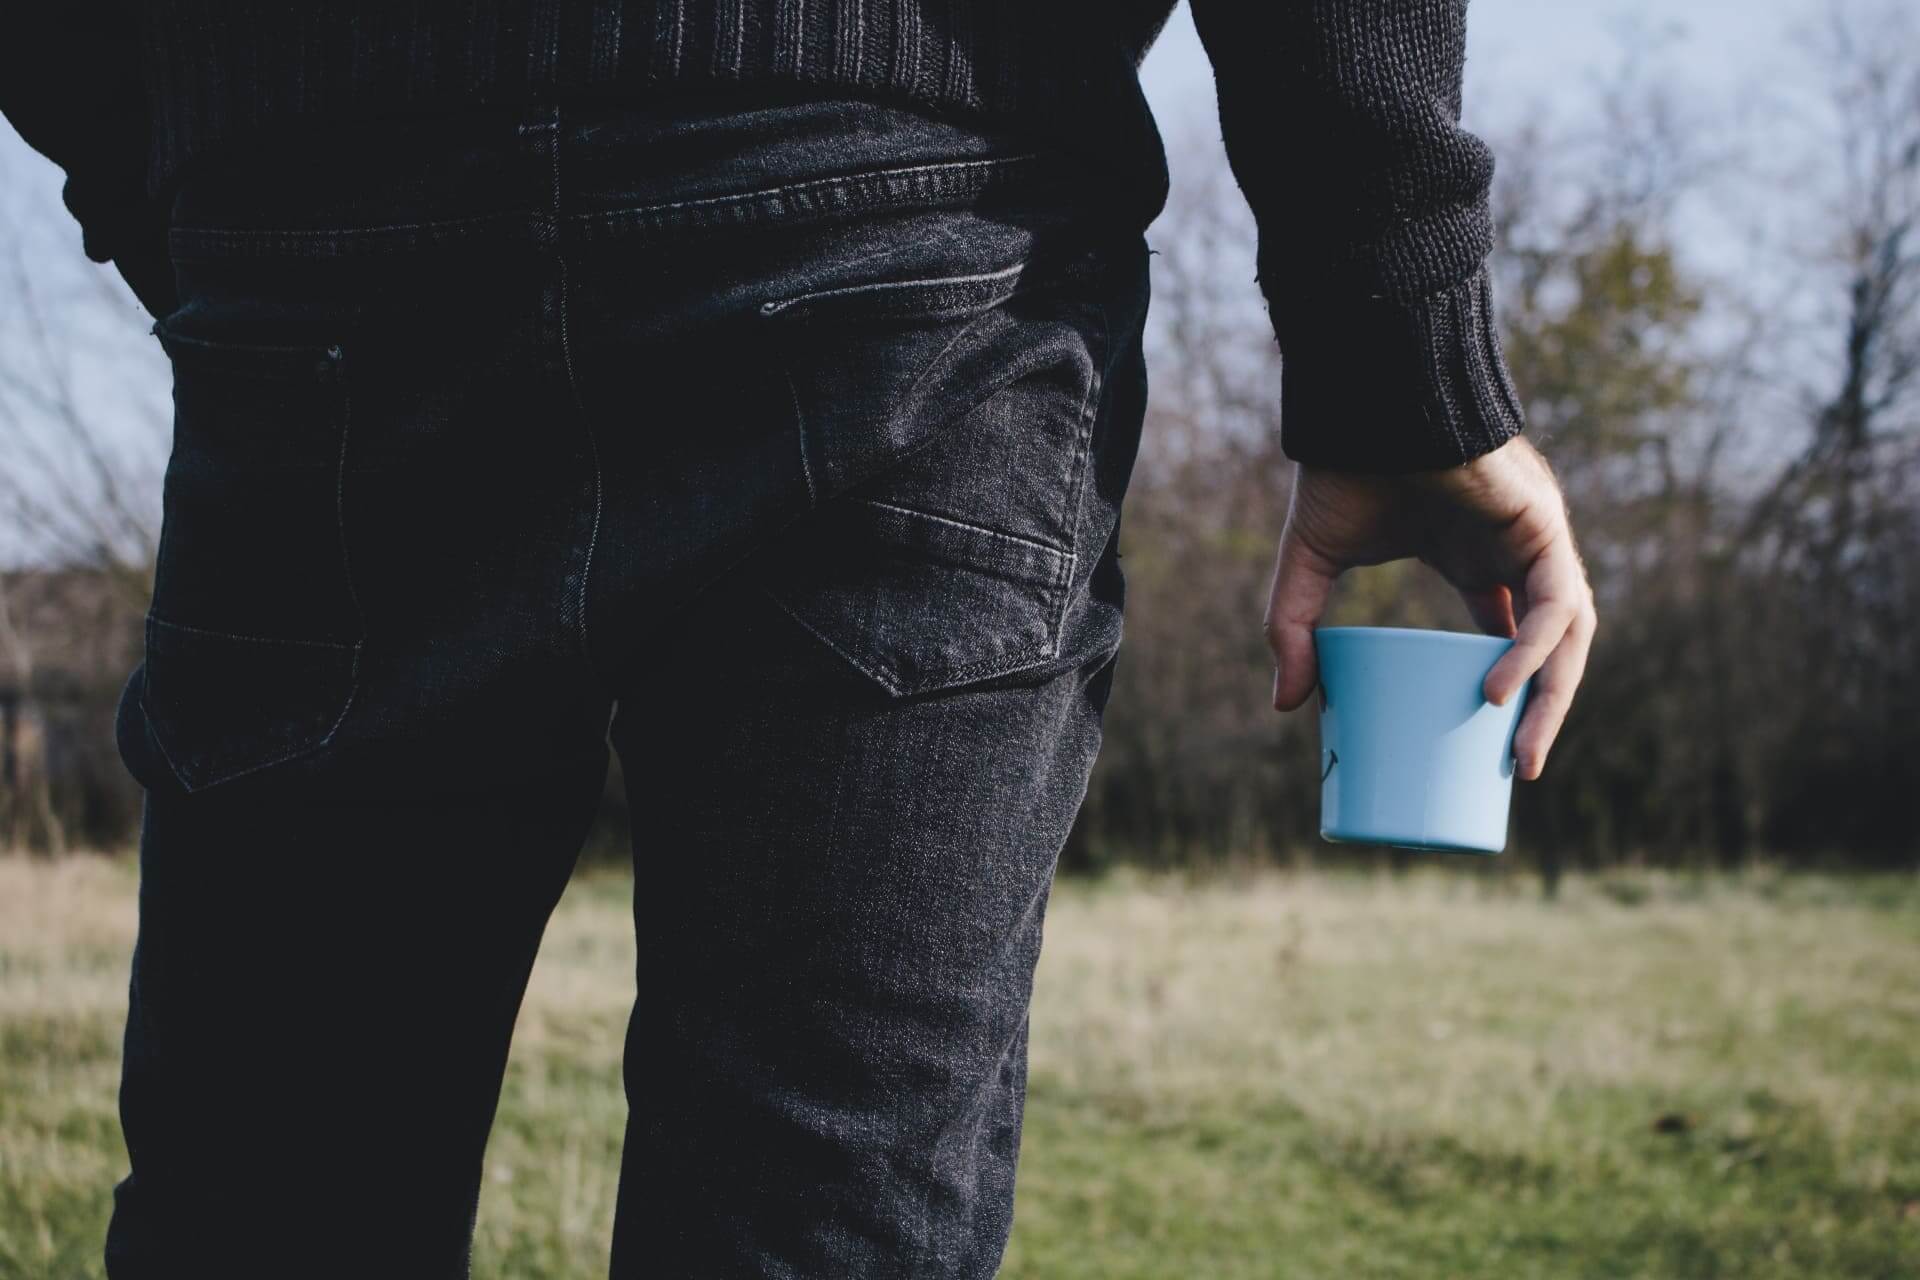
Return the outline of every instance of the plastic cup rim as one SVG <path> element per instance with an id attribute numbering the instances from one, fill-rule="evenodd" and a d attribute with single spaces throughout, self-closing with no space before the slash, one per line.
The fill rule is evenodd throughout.
<path id="1" fill-rule="evenodd" d="M 1315 627 L 1314 635 L 1363 637 L 1374 636 L 1383 638 L 1410 637 L 1425 641 L 1457 643 L 1461 642 L 1480 647 L 1492 645 L 1507 646 L 1513 643 L 1514 638 L 1436 629 L 1374 626 Z"/>

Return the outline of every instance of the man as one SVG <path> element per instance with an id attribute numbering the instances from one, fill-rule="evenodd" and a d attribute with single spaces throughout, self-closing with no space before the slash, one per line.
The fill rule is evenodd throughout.
<path id="1" fill-rule="evenodd" d="M 618 749 L 636 817 L 638 988 L 624 1051 L 628 1115 L 613 1244 L 614 1275 L 989 1277 L 1008 1237 L 1025 1078 L 1028 995 L 1055 858 L 1085 791 L 1121 634 L 1118 522 L 1145 408 L 1146 226 L 1166 199 L 1164 156 L 1134 75 L 1170 4 L 807 0 L 262 4 L 164 0 L 131 18 L 38 5 L 4 46 L 6 114 L 60 165 L 91 257 L 115 263 L 151 312 L 174 369 L 177 414 L 147 651 L 121 699 L 119 748 L 147 794 L 121 1112 L 133 1170 L 118 1186 L 106 1257 L 110 1276 L 465 1275 L 486 1138 L 529 966 Z M 1277 708 L 1297 708 L 1315 685 L 1310 631 L 1347 566 L 1420 555 L 1456 583 L 1484 627 L 1519 639 L 1486 682 L 1496 702 L 1537 678 L 1515 745 L 1521 777 L 1536 778 L 1583 668 L 1594 613 L 1554 479 L 1528 444 L 1498 350 L 1487 283 L 1489 155 L 1458 127 L 1462 0 L 1262 5 L 1196 0 L 1233 167 L 1259 221 L 1259 276 L 1284 356 L 1283 445 L 1300 466 L 1269 607 Z"/>

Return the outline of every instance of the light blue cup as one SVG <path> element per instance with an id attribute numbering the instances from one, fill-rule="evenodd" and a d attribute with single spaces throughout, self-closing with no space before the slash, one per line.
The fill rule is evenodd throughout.
<path id="1" fill-rule="evenodd" d="M 1512 739 L 1531 684 L 1502 708 L 1484 700 L 1483 678 L 1513 640 L 1481 635 L 1401 628 L 1334 627 L 1315 630 L 1321 689 L 1321 836 L 1327 840 L 1453 852 L 1500 853 L 1506 844 L 1514 766 Z"/>

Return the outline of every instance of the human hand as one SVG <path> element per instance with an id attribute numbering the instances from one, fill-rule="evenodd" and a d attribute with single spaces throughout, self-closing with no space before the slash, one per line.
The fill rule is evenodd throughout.
<path id="1" fill-rule="evenodd" d="M 1482 688 L 1488 701 L 1502 706 L 1538 673 L 1513 744 L 1519 778 L 1538 778 L 1583 674 L 1597 620 L 1591 588 L 1576 548 L 1562 491 L 1544 457 L 1523 437 L 1516 438 L 1460 467 L 1405 474 L 1365 474 L 1299 466 L 1279 549 L 1265 627 L 1276 665 L 1273 704 L 1278 711 L 1294 710 L 1306 701 L 1319 682 L 1312 634 L 1338 576 L 1348 568 L 1413 557 L 1433 566 L 1458 590 L 1477 624 L 1487 633 L 1516 639 L 1489 672 Z"/>

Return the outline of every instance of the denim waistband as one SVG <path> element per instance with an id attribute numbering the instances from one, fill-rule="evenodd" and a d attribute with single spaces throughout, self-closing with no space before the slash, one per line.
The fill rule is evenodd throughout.
<path id="1" fill-rule="evenodd" d="M 975 124 L 866 100 L 756 99 L 744 94 L 638 105 L 582 101 L 544 104 L 532 112 L 476 111 L 289 136 L 183 178 L 173 202 L 169 246 L 177 260 L 257 256 L 335 258 L 473 245 L 550 247 L 557 244 L 672 237 L 758 225 L 819 222 L 868 210 L 1041 204 L 1098 210 L 1097 179 L 1072 158 Z"/>

